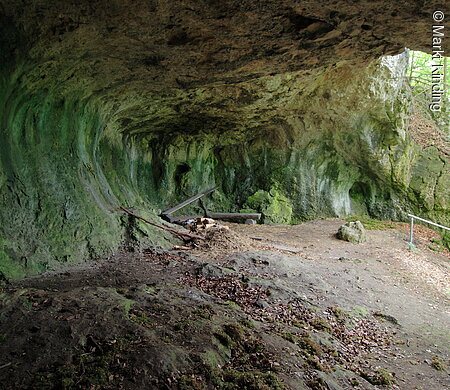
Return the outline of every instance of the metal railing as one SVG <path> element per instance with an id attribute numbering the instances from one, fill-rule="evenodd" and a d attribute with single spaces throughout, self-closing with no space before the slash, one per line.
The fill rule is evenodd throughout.
<path id="1" fill-rule="evenodd" d="M 446 230 L 450 231 L 450 228 L 444 226 L 433 222 L 416 216 L 411 214 L 408 214 L 409 217 L 411 217 L 410 228 L 410 238 L 409 243 L 412 244 L 413 244 L 413 235 L 414 223 L 414 219 L 416 219 L 427 223 L 438 227 Z"/>

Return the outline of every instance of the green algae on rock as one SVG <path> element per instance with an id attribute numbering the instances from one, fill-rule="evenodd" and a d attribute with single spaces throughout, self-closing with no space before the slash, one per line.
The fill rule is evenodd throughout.
<path id="1" fill-rule="evenodd" d="M 264 223 L 271 223 L 288 224 L 291 222 L 292 212 L 292 206 L 290 200 L 279 192 L 275 186 L 268 192 L 261 190 L 258 191 L 247 199 L 244 205 L 247 209 L 259 211 L 263 213 L 264 219 Z"/>

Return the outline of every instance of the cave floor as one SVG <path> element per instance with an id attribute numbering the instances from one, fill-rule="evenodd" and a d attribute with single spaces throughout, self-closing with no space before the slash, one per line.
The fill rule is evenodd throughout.
<path id="1" fill-rule="evenodd" d="M 449 389 L 450 327 L 450 265 L 448 254 L 429 250 L 427 241 L 418 234 L 418 252 L 408 250 L 406 226 L 385 230 L 369 230 L 366 244 L 353 244 L 337 240 L 334 235 L 343 220 L 326 219 L 290 226 L 250 225 L 227 224 L 235 241 L 231 246 L 212 245 L 192 251 L 160 252 L 149 248 L 132 252 L 122 251 L 109 258 L 29 278 L 0 288 L 0 380 L 4 389 L 57 389 L 61 388 L 100 389 L 368 389 L 381 388 L 404 389 Z"/>

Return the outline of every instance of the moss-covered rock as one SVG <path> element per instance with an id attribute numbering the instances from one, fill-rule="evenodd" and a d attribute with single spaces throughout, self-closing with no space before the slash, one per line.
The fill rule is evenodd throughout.
<path id="1" fill-rule="evenodd" d="M 258 191 L 247 199 L 244 206 L 251 210 L 257 210 L 263 214 L 265 223 L 272 223 L 289 224 L 291 221 L 293 211 L 291 202 L 287 197 L 280 193 L 278 189 L 274 185 L 269 192 L 262 190 Z"/>
<path id="2" fill-rule="evenodd" d="M 354 243 L 361 243 L 365 242 L 367 238 L 366 233 L 364 227 L 360 221 L 354 222 L 348 222 L 339 228 L 337 234 L 337 238 Z"/>

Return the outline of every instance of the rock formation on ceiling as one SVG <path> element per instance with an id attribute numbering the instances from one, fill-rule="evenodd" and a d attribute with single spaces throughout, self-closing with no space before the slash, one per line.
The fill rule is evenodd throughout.
<path id="1" fill-rule="evenodd" d="M 52 4 L 43 0 L 0 1 L 1 108 L 0 181 L 0 272 L 6 279 L 50 268 L 60 263 L 107 255 L 123 241 L 128 222 L 116 211 L 119 205 L 137 206 L 144 215 L 156 215 L 160 209 L 211 185 L 221 186 L 207 204 L 217 210 L 231 211 L 246 208 L 271 210 L 268 221 L 287 222 L 321 216 L 343 216 L 355 213 L 402 220 L 410 210 L 445 223 L 449 221 L 448 157 L 433 147 L 423 149 L 412 141 L 407 132 L 410 101 L 403 82 L 405 56 L 378 58 L 399 53 L 406 47 L 429 51 L 433 10 L 440 8 L 438 2 L 370 2 L 269 0 L 185 1 L 157 1 L 63 0 Z M 133 234 L 148 244 L 165 245 L 162 234 L 138 225 Z"/>

